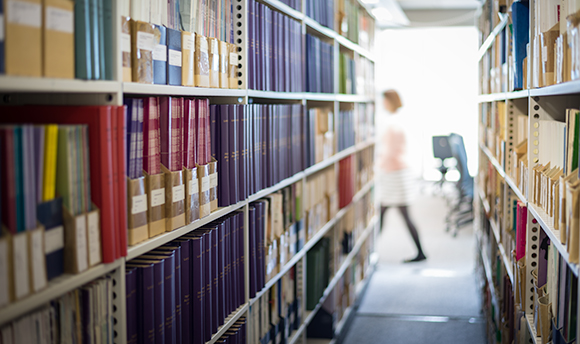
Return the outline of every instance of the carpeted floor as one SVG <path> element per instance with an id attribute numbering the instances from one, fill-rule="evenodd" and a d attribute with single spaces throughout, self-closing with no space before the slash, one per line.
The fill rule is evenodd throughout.
<path id="1" fill-rule="evenodd" d="M 398 211 L 392 208 L 388 212 L 386 222 L 377 244 L 377 251 L 380 255 L 378 266 L 370 282 L 353 321 L 344 339 L 343 344 L 382 343 L 413 344 L 418 343 L 462 343 L 481 344 L 485 343 L 485 325 L 480 310 L 480 299 L 474 275 L 475 253 L 475 243 L 471 226 L 467 226 L 461 229 L 455 238 L 445 231 L 444 221 L 447 210 L 446 203 L 442 198 L 423 194 L 411 208 L 411 213 L 420 234 L 423 247 L 428 257 L 426 261 L 418 263 L 402 264 L 403 260 L 414 256 L 416 251 L 410 236 Z"/>

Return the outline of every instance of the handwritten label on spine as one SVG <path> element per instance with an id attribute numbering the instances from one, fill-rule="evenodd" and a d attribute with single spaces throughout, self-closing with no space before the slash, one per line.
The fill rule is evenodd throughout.
<path id="1" fill-rule="evenodd" d="M 218 179 L 217 173 L 218 172 L 214 173 L 209 176 L 210 178 L 210 188 L 214 188 L 217 187 Z"/>
<path id="2" fill-rule="evenodd" d="M 100 233 L 99 216 L 98 212 L 92 212 L 87 215 L 88 232 L 89 252 L 88 257 L 89 261 L 89 265 L 92 266 L 101 262 L 101 248 Z"/>
<path id="3" fill-rule="evenodd" d="M 147 195 L 139 195 L 137 196 L 133 196 L 132 199 L 132 203 L 131 214 L 134 215 L 144 212 L 147 210 Z"/>
<path id="4" fill-rule="evenodd" d="M 181 67 L 182 65 L 182 55 L 181 51 L 173 50 L 174 49 L 169 49 L 169 64 L 173 66 Z"/>
<path id="5" fill-rule="evenodd" d="M 202 179 L 201 183 L 202 183 L 201 187 L 201 191 L 202 193 L 208 191 L 209 191 L 210 187 L 210 177 L 208 176 L 204 177 L 202 177 Z"/>
<path id="6" fill-rule="evenodd" d="M 162 188 L 160 189 L 152 190 L 151 193 L 151 207 L 154 207 L 159 206 L 165 204 L 165 190 L 166 189 Z"/>
<path id="7" fill-rule="evenodd" d="M 137 33 L 137 48 L 141 50 L 151 51 L 153 50 L 155 46 L 154 39 L 154 35 L 150 33 L 140 31 L 138 32 Z"/>
<path id="8" fill-rule="evenodd" d="M 45 239 L 44 246 L 45 254 L 49 254 L 64 248 L 64 226 L 59 226 L 45 231 Z"/>
<path id="9" fill-rule="evenodd" d="M 173 188 L 172 199 L 173 203 L 177 202 L 182 201 L 185 199 L 185 187 L 182 183 L 181 185 L 175 186 Z"/>
<path id="10" fill-rule="evenodd" d="M 194 177 L 190 182 L 189 184 L 189 188 L 188 193 L 190 196 L 198 193 L 199 191 L 199 184 L 198 179 Z"/>

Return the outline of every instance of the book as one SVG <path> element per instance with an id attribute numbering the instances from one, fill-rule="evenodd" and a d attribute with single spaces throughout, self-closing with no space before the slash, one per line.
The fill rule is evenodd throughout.
<path id="1" fill-rule="evenodd" d="M 143 170 L 150 175 L 155 175 L 161 173 L 161 153 L 160 130 L 160 117 L 159 98 L 155 97 L 152 97 L 144 99 L 143 118 Z"/>
<path id="2" fill-rule="evenodd" d="M 166 33 L 167 37 L 167 85 L 182 85 L 182 36 L 181 31 L 169 28 L 168 28 Z"/>
<path id="3" fill-rule="evenodd" d="M 0 37 L 0 75 L 5 73 L 5 36 L 3 35 L 1 36 Z M 4 1 L 2 0 L 0 2 L 0 15 L 3 19 L 4 15 Z"/>
<path id="4" fill-rule="evenodd" d="M 49 0 L 44 2 L 42 28 L 42 48 L 43 52 L 42 57 L 43 69 L 43 77 L 66 78 L 71 79 L 75 77 L 75 56 L 74 13 L 74 2 L 70 0 Z"/>
<path id="5" fill-rule="evenodd" d="M 168 81 L 167 73 L 168 69 L 167 64 L 168 53 L 167 46 L 167 30 L 164 26 L 160 25 L 156 25 L 154 30 L 155 34 L 155 45 L 153 49 L 152 55 L 153 63 L 153 82 L 156 84 L 160 84 L 165 85 Z"/>
<path id="6" fill-rule="evenodd" d="M 14 0 L 6 3 L 4 11 L 6 18 L 4 47 L 5 51 L 4 62 L 5 71 L 7 75 L 11 75 L 40 77 L 42 74 L 42 34 L 41 26 L 42 20 L 42 9 L 41 0 Z"/>

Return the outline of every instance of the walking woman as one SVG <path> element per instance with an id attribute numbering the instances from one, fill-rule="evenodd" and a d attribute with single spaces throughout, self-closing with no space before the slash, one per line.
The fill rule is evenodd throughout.
<path id="1" fill-rule="evenodd" d="M 417 229 L 410 216 L 408 207 L 414 198 L 417 180 L 413 178 L 413 174 L 406 160 L 406 150 L 407 142 L 405 132 L 400 120 L 400 110 L 402 103 L 398 93 L 394 90 L 388 90 L 383 93 L 384 106 L 388 113 L 387 117 L 377 121 L 378 132 L 377 169 L 376 175 L 377 199 L 381 207 L 380 227 L 382 231 L 386 212 L 390 208 L 397 208 L 401 213 L 418 251 L 416 257 L 404 261 L 406 262 L 418 262 L 426 259 L 420 241 Z"/>

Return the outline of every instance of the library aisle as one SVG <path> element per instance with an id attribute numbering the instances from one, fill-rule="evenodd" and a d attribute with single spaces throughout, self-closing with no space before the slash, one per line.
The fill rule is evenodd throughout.
<path id="1" fill-rule="evenodd" d="M 463 227 L 455 238 L 445 231 L 445 216 L 447 209 L 445 202 L 441 197 L 422 193 L 410 210 L 421 236 L 421 241 L 428 259 L 421 263 L 403 264 L 403 260 L 415 255 L 415 248 L 401 216 L 396 210 L 391 209 L 387 212 L 386 223 L 377 241 L 376 252 L 380 255 L 378 264 L 358 309 L 356 316 L 344 338 L 343 344 L 368 343 L 457 343 L 459 338 L 469 338 L 472 344 L 485 343 L 485 320 L 481 313 L 480 300 L 475 272 L 474 232 L 471 225 Z"/>

